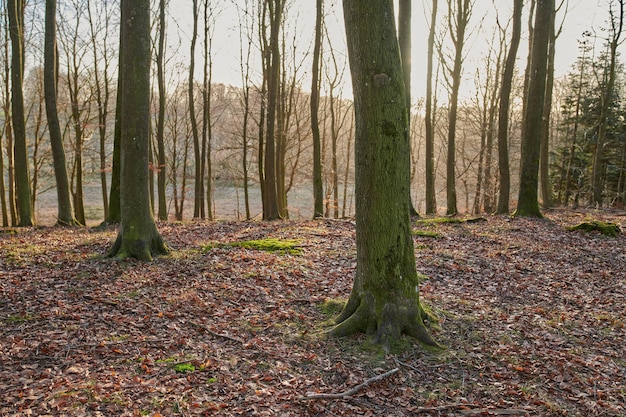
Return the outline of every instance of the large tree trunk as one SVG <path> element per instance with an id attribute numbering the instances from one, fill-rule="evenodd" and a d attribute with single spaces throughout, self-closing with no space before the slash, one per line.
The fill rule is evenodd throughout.
<path id="1" fill-rule="evenodd" d="M 56 0 L 46 0 L 45 34 L 44 57 L 44 90 L 49 133 L 57 191 L 57 225 L 73 225 L 78 224 L 73 214 L 69 181 L 67 171 L 65 154 L 57 109 L 57 93 L 56 88 L 57 80 L 56 71 L 57 67 L 56 30 Z"/>
<path id="2" fill-rule="evenodd" d="M 169 251 L 156 227 L 151 208 L 149 194 L 150 103 L 150 50 L 151 46 L 150 35 L 150 0 L 122 0 L 121 30 L 122 46 L 120 53 L 122 57 L 122 97 L 121 177 L 121 223 L 117 238 L 109 253 L 110 257 L 123 258 L 132 257 L 142 260 L 151 260 L 154 255 L 164 254 Z"/>
<path id="3" fill-rule="evenodd" d="M 554 0 L 538 0 L 536 7 L 529 83 L 522 141 L 520 176 L 520 185 L 517 210 L 515 212 L 515 216 L 542 217 L 538 201 L 538 189 L 539 157 L 541 140 L 542 120 L 546 91 L 545 87 L 548 55 L 548 46 L 550 38 L 550 22 L 552 18 L 554 9 Z"/>
<path id="4" fill-rule="evenodd" d="M 341 336 L 357 332 L 373 333 L 375 342 L 387 347 L 404 333 L 431 345 L 435 344 L 424 326 L 419 297 L 419 281 L 416 269 L 413 239 L 411 235 L 409 206 L 408 202 L 409 146 L 405 132 L 407 125 L 401 64 L 394 25 L 393 0 L 364 2 L 360 0 L 343 0 L 349 57 L 354 95 L 356 122 L 356 205 L 357 271 L 349 301 L 337 320 L 337 325 L 328 332 L 332 335 Z"/>
<path id="5" fill-rule="evenodd" d="M 17 208 L 19 220 L 18 226 L 32 226 L 34 223 L 31 202 L 31 196 L 29 166 L 26 139 L 23 90 L 24 54 L 23 36 L 24 8 L 24 0 L 8 0 L 9 26 L 12 47 L 11 62 L 12 119 L 14 144 L 14 162 Z"/>

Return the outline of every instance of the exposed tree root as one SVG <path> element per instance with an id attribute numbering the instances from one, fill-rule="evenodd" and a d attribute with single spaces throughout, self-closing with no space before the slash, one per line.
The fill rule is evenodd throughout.
<path id="1" fill-rule="evenodd" d="M 154 256 L 164 255 L 168 254 L 170 250 L 158 232 L 152 233 L 149 239 L 139 237 L 133 238 L 125 238 L 123 233 L 120 232 L 115 242 L 106 257 L 120 259 L 135 258 L 144 261 L 151 261 Z"/>
<path id="2" fill-rule="evenodd" d="M 424 325 L 423 318 L 426 313 L 424 309 L 411 298 L 401 297 L 392 297 L 382 302 L 379 307 L 372 292 L 366 292 L 361 296 L 352 295 L 344 309 L 336 321 L 336 325 L 327 331 L 328 336 L 342 337 L 358 333 L 365 333 L 373 336 L 374 343 L 381 344 L 388 352 L 392 342 L 399 339 L 402 334 L 408 335 L 429 346 L 436 347 L 441 347 L 432 337 Z"/>

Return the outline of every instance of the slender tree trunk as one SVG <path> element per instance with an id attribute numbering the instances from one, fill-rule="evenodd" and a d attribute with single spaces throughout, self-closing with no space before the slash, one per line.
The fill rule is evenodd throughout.
<path id="1" fill-rule="evenodd" d="M 592 177 L 593 203 L 597 206 L 603 206 L 603 172 L 605 167 L 603 162 L 604 156 L 604 149 L 606 142 L 606 136 L 608 128 L 608 121 L 610 109 L 613 99 L 616 75 L 617 55 L 617 48 L 620 43 L 620 39 L 622 32 L 624 16 L 624 0 L 619 0 L 619 14 L 615 23 L 615 16 L 611 15 L 612 32 L 610 42 L 610 62 L 608 72 L 608 81 L 604 90 L 602 93 L 601 110 L 596 146 L 594 151 Z"/>
<path id="2" fill-rule="evenodd" d="M 264 220 L 277 220 L 279 216 L 276 163 L 276 124 L 278 101 L 279 96 L 280 66 L 279 32 L 282 19 L 282 12 L 284 4 L 284 0 L 274 0 L 269 3 L 271 24 L 270 43 L 271 62 L 268 71 L 268 88 L 267 121 L 267 132 L 266 132 L 264 161 L 265 175 L 264 205 L 263 216 Z"/>
<path id="3" fill-rule="evenodd" d="M 195 109 L 194 81 L 195 61 L 195 53 L 198 29 L 198 0 L 193 0 L 192 4 L 193 12 L 193 28 L 191 41 L 190 54 L 189 79 L 188 85 L 189 105 L 189 115 L 191 123 L 193 139 L 195 170 L 194 205 L 194 218 L 205 218 L 204 205 L 204 198 L 203 162 L 201 151 L 200 141 Z"/>
<path id="4" fill-rule="evenodd" d="M 312 81 L 310 102 L 311 114 L 311 123 L 313 143 L 313 183 L 314 205 L 314 218 L 323 217 L 323 202 L 324 198 L 323 193 L 322 165 L 321 158 L 321 143 L 318 114 L 319 110 L 319 102 L 320 88 L 319 83 L 320 63 L 323 16 L 323 0 L 316 0 L 316 21 L 312 71 Z"/>
<path id="5" fill-rule="evenodd" d="M 546 93 L 542 119 L 541 145 L 540 156 L 540 185 L 543 207 L 548 208 L 552 207 L 553 203 L 552 191 L 550 185 L 549 169 L 550 127 L 552 104 L 552 93 L 554 81 L 554 73 L 555 43 L 557 38 L 555 30 L 555 17 L 556 11 L 553 11 L 550 23 L 550 42 L 548 48 L 548 56 L 546 80 Z"/>
<path id="6" fill-rule="evenodd" d="M 435 214 L 437 210 L 436 205 L 434 154 L 434 128 L 433 124 L 434 120 L 433 109 L 433 65 L 434 43 L 438 3 L 438 0 L 432 0 L 431 20 L 428 39 L 427 65 L 426 86 L 425 121 L 425 185 L 426 191 L 425 190 L 426 205 L 425 210 L 426 214 Z"/>
<path id="7" fill-rule="evenodd" d="M 23 43 L 24 33 L 24 0 L 8 0 L 9 26 L 11 41 L 11 81 L 12 103 L 12 119 L 14 146 L 14 164 L 17 210 L 19 218 L 18 226 L 24 227 L 34 225 L 31 201 L 31 195 L 29 167 L 26 139 L 24 106 L 23 89 L 24 57 L 24 47 Z"/>
<path id="8" fill-rule="evenodd" d="M 550 37 L 550 23 L 554 10 L 554 0 L 538 0 L 535 15 L 535 21 L 532 48 L 531 66 L 528 90 L 526 112 L 524 116 L 524 126 L 522 142 L 520 176 L 520 185 L 517 210 L 515 216 L 542 217 L 538 201 L 538 190 L 539 156 L 541 140 L 542 119 L 546 93 L 546 77 L 548 54 L 548 48 Z"/>
<path id="9" fill-rule="evenodd" d="M 166 7 L 166 0 L 159 0 L 159 27 L 158 44 L 156 60 L 157 72 L 158 96 L 158 111 L 156 139 L 157 143 L 157 184 L 158 206 L 158 218 L 161 220 L 167 220 L 168 216 L 167 209 L 166 184 L 167 175 L 166 166 L 166 160 L 164 138 L 165 116 L 166 97 L 164 67 L 164 55 L 165 43 L 166 21 L 165 15 Z"/>
<path id="10" fill-rule="evenodd" d="M 411 117 L 411 32 L 412 0 L 399 0 L 398 5 L 398 39 L 400 51 L 404 82 L 407 117 L 407 128 L 406 135 L 410 147 L 411 139 L 411 127 L 410 125 Z M 410 211 L 412 216 L 417 216 L 418 212 L 414 207 L 411 195 L 411 188 L 409 183 L 409 193 L 408 195 Z M 409 173 L 409 181 L 411 177 Z M 408 169 L 411 170 L 411 165 Z"/>
<path id="11" fill-rule="evenodd" d="M 57 59 L 56 36 L 56 6 L 57 0 L 46 0 L 45 34 L 44 57 L 44 90 L 46 105 L 46 110 L 56 184 L 57 192 L 57 225 L 73 225 L 78 224 L 73 214 L 70 189 L 65 156 L 57 109 Z"/>

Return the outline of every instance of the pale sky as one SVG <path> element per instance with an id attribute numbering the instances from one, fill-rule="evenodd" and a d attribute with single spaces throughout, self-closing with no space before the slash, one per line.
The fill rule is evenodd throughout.
<path id="1" fill-rule="evenodd" d="M 562 33 L 557 40 L 555 73 L 557 77 L 567 73 L 578 55 L 578 42 L 584 30 L 592 30 L 600 36 L 607 36 L 600 28 L 606 26 L 609 16 L 608 7 L 610 0 L 569 0 Z M 234 0 L 229 2 L 217 1 L 222 10 L 215 27 L 213 81 L 237 86 L 241 85 L 239 54 L 239 22 L 235 4 L 245 4 L 246 0 Z M 485 47 L 490 41 L 495 20 L 498 13 L 501 24 L 506 24 L 512 11 L 512 0 L 476 0 L 470 25 L 474 28 L 467 42 L 464 69 L 464 86 L 468 95 L 474 87 L 473 78 L 477 67 L 483 65 Z M 413 52 L 413 76 L 412 80 L 413 96 L 417 98 L 424 95 L 425 83 L 426 44 L 428 33 L 428 20 L 430 16 L 430 1 L 413 1 Z M 299 45 L 300 57 L 311 51 L 315 13 L 315 1 L 293 1 L 292 9 L 288 13 L 288 23 Z M 171 18 L 169 44 L 173 44 L 175 21 L 179 23 L 179 30 L 182 34 L 182 43 L 180 49 L 181 56 L 188 56 L 191 31 L 191 2 L 187 0 L 171 0 L 169 14 Z M 326 22 L 333 45 L 340 58 L 345 56 L 344 47 L 345 43 L 340 0 L 326 0 Z M 522 25 L 523 30 L 517 64 L 520 72 L 526 64 L 528 38 L 526 32 L 528 7 L 526 4 Z M 442 19 L 447 13 L 445 0 L 439 0 L 438 18 Z M 557 15 L 557 25 L 563 20 L 564 10 Z M 202 40 L 200 38 L 196 48 L 198 55 L 202 48 Z M 310 81 L 306 78 L 302 81 L 304 89 L 309 86 Z M 303 71 L 310 71 L 310 62 L 303 65 Z M 258 59 L 258 52 L 253 54 L 253 59 Z M 556 0 L 557 6 L 562 0 Z M 198 60 L 197 67 L 202 66 Z M 598 40 L 598 46 L 603 42 Z"/>

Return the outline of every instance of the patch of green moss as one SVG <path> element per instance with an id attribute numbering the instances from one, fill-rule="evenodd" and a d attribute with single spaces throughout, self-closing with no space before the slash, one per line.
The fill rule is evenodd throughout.
<path id="1" fill-rule="evenodd" d="M 37 319 L 37 316 L 29 314 L 30 313 L 24 313 L 26 314 L 11 315 L 6 318 L 6 322 L 13 324 L 18 324 L 30 321 Z"/>
<path id="2" fill-rule="evenodd" d="M 597 220 L 589 220 L 567 228 L 565 229 L 569 231 L 581 230 L 588 233 L 593 232 L 599 232 L 603 235 L 611 237 L 617 237 L 621 232 L 620 226 L 618 224 L 610 222 L 605 222 Z"/>
<path id="3" fill-rule="evenodd" d="M 196 370 L 195 366 L 189 363 L 180 363 L 175 365 L 173 369 L 178 373 L 181 373 L 192 372 Z"/>
<path id="4" fill-rule="evenodd" d="M 440 238 L 441 234 L 436 232 L 421 230 L 413 230 L 412 233 L 416 236 L 423 237 L 436 238 Z"/>
<path id="5" fill-rule="evenodd" d="M 320 310 L 324 315 L 333 317 L 338 315 L 343 309 L 347 300 L 341 299 L 335 299 L 327 298 L 320 306 Z"/>
<path id="6" fill-rule="evenodd" d="M 254 250 L 257 250 L 274 253 L 285 254 L 298 255 L 302 253 L 302 249 L 300 243 L 294 240 L 282 240 L 274 238 L 266 238 L 266 239 L 221 243 L 209 244 L 202 247 L 202 249 L 205 253 L 214 248 L 222 247 L 236 247 Z"/>

